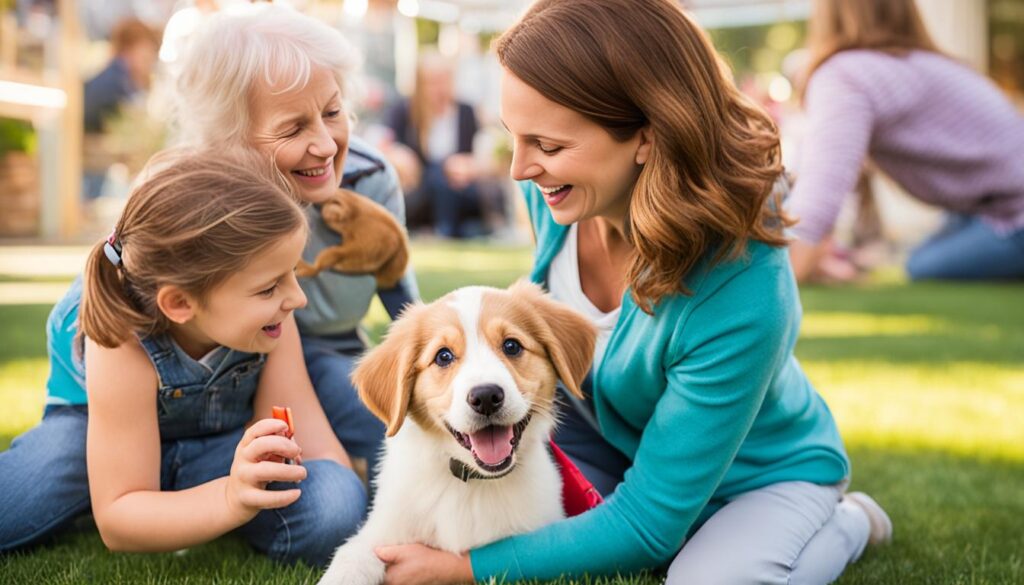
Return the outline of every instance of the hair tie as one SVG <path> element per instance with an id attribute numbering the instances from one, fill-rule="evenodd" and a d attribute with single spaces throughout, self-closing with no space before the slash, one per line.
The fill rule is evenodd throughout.
<path id="1" fill-rule="evenodd" d="M 108 260 L 116 267 L 120 267 L 122 260 L 121 256 L 123 248 L 121 242 L 117 239 L 116 232 L 116 228 L 114 228 L 104 243 L 104 252 Z"/>

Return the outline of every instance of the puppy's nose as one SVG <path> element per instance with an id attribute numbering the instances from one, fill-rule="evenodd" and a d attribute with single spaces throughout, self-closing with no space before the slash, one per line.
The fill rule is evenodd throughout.
<path id="1" fill-rule="evenodd" d="M 467 401 L 473 410 L 485 416 L 489 416 L 501 408 L 504 398 L 504 394 L 503 390 L 500 386 L 493 384 L 486 384 L 473 387 L 468 394 Z"/>

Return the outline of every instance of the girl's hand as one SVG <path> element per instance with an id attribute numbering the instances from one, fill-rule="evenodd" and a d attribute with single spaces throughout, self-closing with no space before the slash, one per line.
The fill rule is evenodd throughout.
<path id="1" fill-rule="evenodd" d="M 298 459 L 301 450 L 295 441 L 284 436 L 288 426 L 285 422 L 273 419 L 261 419 L 248 428 L 237 446 L 226 488 L 226 502 L 233 516 L 243 523 L 252 519 L 260 510 L 286 507 L 296 501 L 302 492 L 298 489 L 280 490 L 266 490 L 266 485 L 272 481 L 295 483 L 305 479 L 307 472 L 302 465 L 290 465 L 280 462 L 284 458 Z"/>
<path id="2" fill-rule="evenodd" d="M 468 554 L 458 555 L 418 544 L 408 544 L 375 548 L 375 553 L 387 566 L 384 585 L 443 585 L 475 582 Z"/>

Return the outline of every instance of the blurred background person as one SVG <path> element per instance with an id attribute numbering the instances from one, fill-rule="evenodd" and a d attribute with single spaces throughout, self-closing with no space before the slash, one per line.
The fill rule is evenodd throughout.
<path id="1" fill-rule="evenodd" d="M 172 78 L 177 77 L 180 72 L 182 54 L 186 47 L 189 39 L 205 18 L 219 11 L 222 3 L 215 0 L 193 0 L 172 14 L 166 24 L 163 35 L 163 42 L 159 50 L 159 57 Z"/>
<path id="2" fill-rule="evenodd" d="M 120 20 L 113 28 L 110 37 L 112 56 L 106 67 L 85 83 L 83 93 L 84 142 L 83 175 L 83 195 L 86 201 L 91 201 L 102 195 L 108 167 L 118 158 L 103 143 L 102 137 L 111 119 L 122 113 L 122 109 L 132 104 L 140 103 L 149 89 L 160 45 L 160 33 L 137 18 L 131 17 Z"/>
<path id="3" fill-rule="evenodd" d="M 473 106 L 455 99 L 454 82 L 455 71 L 451 62 L 437 52 L 427 51 L 418 60 L 412 96 L 398 102 L 387 115 L 386 123 L 393 134 L 393 141 L 386 149 L 386 153 L 398 170 L 406 190 L 406 213 L 409 228 L 432 227 L 438 235 L 450 238 L 474 237 L 491 233 L 500 219 L 502 190 L 485 178 L 485 170 L 474 154 L 474 140 L 480 127 Z"/>
<path id="4" fill-rule="evenodd" d="M 810 56 L 802 94 L 808 122 L 798 180 L 787 202 L 788 211 L 801 220 L 792 230 L 797 239 L 790 248 L 796 278 L 807 281 L 828 254 L 830 234 L 845 195 L 854 192 L 866 158 L 915 198 L 948 211 L 946 225 L 912 252 L 906 266 L 910 279 L 1024 279 L 1024 118 L 990 80 L 937 50 L 912 0 L 818 0 L 813 4 L 808 41 Z"/>

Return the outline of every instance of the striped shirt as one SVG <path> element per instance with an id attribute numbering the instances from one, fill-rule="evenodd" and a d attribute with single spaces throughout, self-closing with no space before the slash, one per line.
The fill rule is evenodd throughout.
<path id="1" fill-rule="evenodd" d="M 1002 234 L 1024 226 L 1024 117 L 991 81 L 948 57 L 926 51 L 913 51 L 901 57 L 866 49 L 837 53 L 816 70 L 808 85 L 806 99 L 808 125 L 795 185 L 786 208 L 801 219 L 792 233 L 804 241 L 818 242 L 832 230 L 844 197 L 854 190 L 863 162 L 869 159 L 917 200 L 957 213 L 979 215 Z"/>

